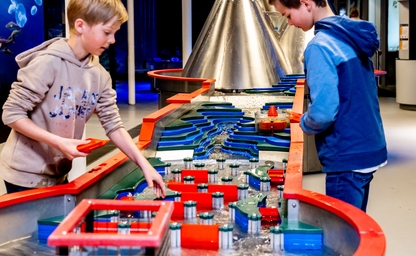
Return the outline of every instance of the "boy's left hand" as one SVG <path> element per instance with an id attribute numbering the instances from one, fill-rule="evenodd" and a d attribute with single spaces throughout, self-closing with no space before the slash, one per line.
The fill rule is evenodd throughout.
<path id="1" fill-rule="evenodd" d="M 291 112 L 293 111 L 287 111 L 287 112 L 289 115 L 290 123 L 300 123 L 300 118 L 301 120 L 302 115 L 301 113 Z"/>
<path id="2" fill-rule="evenodd" d="M 149 188 L 153 188 L 154 192 L 158 199 L 159 198 L 164 198 L 166 194 L 166 190 L 164 182 L 162 176 L 152 167 L 142 171 L 146 179 Z"/>

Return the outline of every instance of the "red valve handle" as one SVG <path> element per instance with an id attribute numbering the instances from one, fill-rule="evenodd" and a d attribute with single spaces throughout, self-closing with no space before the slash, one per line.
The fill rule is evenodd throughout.
<path id="1" fill-rule="evenodd" d="M 89 153 L 94 150 L 103 146 L 109 142 L 111 140 L 105 140 L 93 138 L 88 138 L 85 140 L 89 140 L 90 142 L 86 144 L 80 145 L 77 146 L 77 150 L 84 153 Z"/>

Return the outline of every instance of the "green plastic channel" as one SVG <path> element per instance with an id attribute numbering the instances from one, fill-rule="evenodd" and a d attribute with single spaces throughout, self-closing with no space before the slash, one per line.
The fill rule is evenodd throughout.
<path id="1" fill-rule="evenodd" d="M 185 121 L 184 121 L 180 119 L 177 119 L 175 120 L 169 124 L 165 126 L 165 130 L 176 130 L 186 128 L 192 127 L 193 125 L 192 123 Z"/>
<path id="2" fill-rule="evenodd" d="M 259 142 L 257 145 L 257 149 L 260 151 L 274 151 L 285 152 L 289 152 L 289 147 L 284 146 L 280 146 L 272 145 L 266 142 Z"/>
<path id="3" fill-rule="evenodd" d="M 113 199 L 117 197 L 117 193 L 124 190 L 130 190 L 134 191 L 135 187 L 143 182 L 145 182 L 145 178 L 142 171 L 139 167 L 136 167 L 132 172 L 127 175 L 121 180 L 115 184 L 108 190 L 98 197 L 100 199 Z M 168 164 L 160 160 L 160 158 L 152 157 L 148 158 L 147 159 L 151 165 L 155 168 L 157 168 L 166 167 Z"/>
<path id="4" fill-rule="evenodd" d="M 227 138 L 227 140 L 231 142 L 242 143 L 257 145 L 259 142 L 260 141 L 254 140 L 245 139 L 237 138 Z"/>
<path id="5" fill-rule="evenodd" d="M 265 103 L 265 106 L 273 106 L 271 105 L 278 107 L 283 105 L 283 106 L 292 104 L 293 106 L 293 101 L 291 102 L 269 102 Z"/>
<path id="6" fill-rule="evenodd" d="M 41 219 L 37 221 L 38 225 L 41 224 L 41 225 L 58 226 L 62 221 L 65 217 L 64 215 L 60 215 L 62 216 L 57 216 Z"/>
<path id="7" fill-rule="evenodd" d="M 233 106 L 233 104 L 229 102 L 203 102 L 199 105 L 205 107 L 209 106 L 213 107 L 218 106 Z"/>
<path id="8" fill-rule="evenodd" d="M 223 143 L 221 144 L 222 148 L 235 151 L 244 152 L 248 152 L 253 156 L 258 156 L 258 151 L 257 153 L 254 149 L 250 148 L 240 147 L 232 146 L 228 146 Z"/>
<path id="9" fill-rule="evenodd" d="M 246 216 L 253 216 L 253 214 L 260 217 L 260 219 L 262 215 L 258 209 L 258 204 L 262 202 L 267 196 L 267 194 L 260 193 L 252 197 L 238 201 L 235 205 L 235 209 L 239 211 L 241 213 Z"/>
<path id="10" fill-rule="evenodd" d="M 98 199 L 109 199 L 114 200 L 117 196 L 117 192 L 128 189 L 134 190 L 137 184 L 141 184 L 140 183 L 145 181 L 145 178 L 141 169 L 137 168 L 127 175 L 121 180 L 115 184 L 108 190 L 98 197 Z"/>
<path id="11" fill-rule="evenodd" d="M 292 92 L 288 90 L 283 92 L 285 93 L 284 94 L 287 96 L 295 96 L 295 92 Z"/>
<path id="12" fill-rule="evenodd" d="M 184 121 L 188 120 L 192 120 L 205 119 L 205 117 L 199 113 L 198 112 L 197 113 L 195 109 L 191 109 L 189 112 L 180 117 L 180 119 Z"/>
<path id="13" fill-rule="evenodd" d="M 298 221 L 288 221 L 287 218 L 282 217 L 282 222 L 280 228 L 281 232 L 285 234 L 323 234 L 323 230 L 322 229 L 306 223 Z"/>
<path id="14" fill-rule="evenodd" d="M 291 136 L 290 137 L 290 133 L 280 132 L 279 133 L 275 133 L 274 132 L 273 137 L 286 140 L 290 140 Z"/>
<path id="15" fill-rule="evenodd" d="M 256 168 L 244 171 L 244 174 L 249 175 L 256 178 L 257 179 L 261 180 L 262 177 L 269 177 L 268 174 L 268 170 L 272 168 L 271 166 L 267 165 L 263 165 Z"/>

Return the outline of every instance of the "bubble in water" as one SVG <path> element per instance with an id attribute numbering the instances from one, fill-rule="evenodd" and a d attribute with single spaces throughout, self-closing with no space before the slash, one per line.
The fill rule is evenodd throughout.
<path id="1" fill-rule="evenodd" d="M 19 26 L 19 27 L 23 28 L 25 25 L 27 21 L 26 11 L 24 5 L 22 4 L 18 4 L 16 9 L 15 12 L 15 16 L 16 22 Z"/>
<path id="2" fill-rule="evenodd" d="M 40 6 L 42 5 L 42 0 L 34 0 L 37 5 Z M 32 8 L 33 8 L 33 7 L 32 6 Z"/>
<path id="3" fill-rule="evenodd" d="M 37 8 L 36 6 L 32 6 L 31 10 L 31 14 L 32 16 L 36 14 L 38 9 Z"/>

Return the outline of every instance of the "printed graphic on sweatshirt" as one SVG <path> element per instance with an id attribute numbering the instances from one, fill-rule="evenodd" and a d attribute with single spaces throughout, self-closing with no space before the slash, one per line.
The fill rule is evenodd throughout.
<path id="1" fill-rule="evenodd" d="M 97 104 L 98 97 L 98 93 L 91 93 L 90 95 L 88 90 L 82 90 L 78 88 L 74 89 L 70 87 L 64 90 L 64 86 L 60 86 L 60 91 L 58 95 L 54 95 L 54 99 L 60 102 L 60 104 L 56 106 L 54 110 L 51 112 L 49 114 L 51 118 L 61 117 L 66 120 L 74 118 L 78 118 L 82 120 L 86 120 L 86 117 L 92 114 Z"/>

